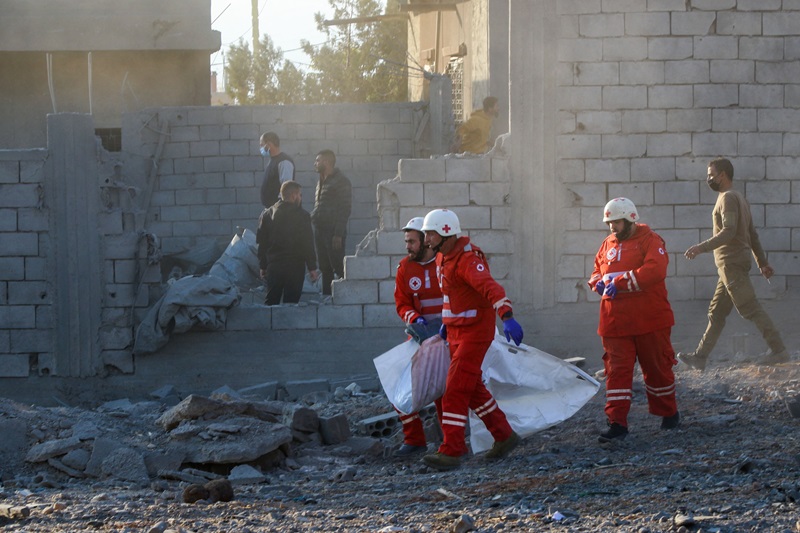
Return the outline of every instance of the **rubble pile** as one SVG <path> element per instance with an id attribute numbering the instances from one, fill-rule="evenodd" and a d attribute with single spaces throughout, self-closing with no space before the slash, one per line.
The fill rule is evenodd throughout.
<path id="1" fill-rule="evenodd" d="M 380 392 L 359 392 L 358 387 L 311 393 L 292 401 L 263 400 L 225 388 L 207 397 L 162 390 L 147 401 L 114 400 L 92 409 L 34 407 L 0 399 L 0 527 L 5 531 L 209 532 L 216 531 L 262 532 L 345 531 L 401 532 L 465 531 L 591 531 L 678 532 L 800 531 L 800 454 L 798 446 L 800 363 L 769 367 L 725 363 L 700 372 L 678 368 L 678 399 L 683 421 L 678 430 L 659 431 L 660 419 L 648 415 L 641 377 L 636 380 L 629 435 L 624 441 L 601 445 L 596 439 L 604 424 L 602 391 L 568 421 L 529 438 L 505 460 L 491 463 L 479 455 L 468 458 L 460 469 L 446 474 L 427 469 L 417 457 L 400 461 L 390 456 L 403 437 L 390 405 Z"/>

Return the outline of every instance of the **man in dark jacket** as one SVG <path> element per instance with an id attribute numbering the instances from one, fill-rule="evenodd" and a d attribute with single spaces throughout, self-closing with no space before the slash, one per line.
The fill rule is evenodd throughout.
<path id="1" fill-rule="evenodd" d="M 297 303 L 300 299 L 306 267 L 313 282 L 318 278 L 310 215 L 301 207 L 302 195 L 300 184 L 294 181 L 287 181 L 282 184 L 280 191 L 281 200 L 262 212 L 259 221 L 257 233 L 258 256 L 261 276 L 267 284 L 266 305 L 277 305 L 281 303 Z"/>
<path id="2" fill-rule="evenodd" d="M 260 152 L 267 160 L 267 166 L 261 187 L 260 194 L 262 205 L 266 208 L 268 208 L 278 201 L 282 183 L 295 180 L 295 168 L 293 159 L 280 150 L 280 140 L 277 134 L 273 132 L 267 132 L 262 135 L 260 139 Z"/>
<path id="3" fill-rule="evenodd" d="M 314 228 L 316 249 L 322 275 L 323 295 L 331 295 L 334 275 L 340 278 L 344 276 L 343 265 L 347 227 L 352 205 L 352 189 L 350 181 L 335 167 L 336 155 L 330 150 L 322 150 L 317 155 L 315 161 L 315 169 L 319 174 L 319 181 L 316 188 L 315 205 L 311 215 Z"/>

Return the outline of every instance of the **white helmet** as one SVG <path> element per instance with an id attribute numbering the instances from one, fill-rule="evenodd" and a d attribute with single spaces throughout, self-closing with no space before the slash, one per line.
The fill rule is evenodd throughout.
<path id="1" fill-rule="evenodd" d="M 616 220 L 625 219 L 631 222 L 637 222 L 639 218 L 636 207 L 631 200 L 623 197 L 619 197 L 612 200 L 607 203 L 604 209 L 604 215 L 603 222 L 605 223 Z"/>
<path id="2" fill-rule="evenodd" d="M 429 212 L 425 217 L 422 227 L 422 231 L 434 231 L 443 237 L 453 236 L 461 232 L 459 220 L 457 216 L 454 212 L 447 209 L 436 209 Z"/>
<path id="3" fill-rule="evenodd" d="M 423 231 L 423 227 L 424 219 L 423 217 L 415 217 L 410 219 L 406 225 L 401 229 L 404 231 L 413 230 L 421 232 Z"/>

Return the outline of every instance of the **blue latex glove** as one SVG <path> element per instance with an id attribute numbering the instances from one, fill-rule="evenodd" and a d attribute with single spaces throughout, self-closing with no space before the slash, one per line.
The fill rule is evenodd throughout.
<path id="1" fill-rule="evenodd" d="M 603 280 L 601 278 L 596 284 L 594 288 L 594 291 L 601 295 L 603 294 L 606 286 Z"/>
<path id="2" fill-rule="evenodd" d="M 609 297 L 612 301 L 615 297 L 617 293 L 617 288 L 613 282 L 612 280 L 608 285 L 607 284 L 604 291 L 604 295 Z"/>
<path id="3" fill-rule="evenodd" d="M 523 330 L 520 324 L 513 318 L 510 318 L 503 321 L 503 330 L 506 338 L 509 342 L 513 339 L 514 343 L 519 346 L 523 338 Z"/>
<path id="4" fill-rule="evenodd" d="M 439 334 L 443 340 L 446 340 L 447 338 L 447 334 L 446 325 L 444 324 L 442 324 L 439 330 Z"/>
<path id="5" fill-rule="evenodd" d="M 415 321 L 415 323 L 425 325 L 429 324 L 428 323 L 426 319 L 424 317 L 420 316 Z"/>

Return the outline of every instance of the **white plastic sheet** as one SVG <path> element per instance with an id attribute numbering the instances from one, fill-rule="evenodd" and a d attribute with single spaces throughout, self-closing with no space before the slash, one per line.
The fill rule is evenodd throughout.
<path id="1" fill-rule="evenodd" d="M 507 417 L 512 428 L 523 438 L 560 423 L 571 417 L 596 394 L 600 385 L 595 379 L 575 366 L 533 347 L 523 344 L 518 347 L 507 342 L 504 337 L 498 334 L 487 352 L 482 368 L 484 382 Z M 470 443 L 474 454 L 490 449 L 494 441 L 485 426 L 475 414 L 470 411 Z"/>
<path id="2" fill-rule="evenodd" d="M 409 340 L 374 359 L 378 375 L 388 399 L 398 410 L 405 414 L 416 412 L 440 397 L 444 391 L 449 364 L 449 350 L 441 337 L 435 334 L 419 345 L 413 340 Z"/>

